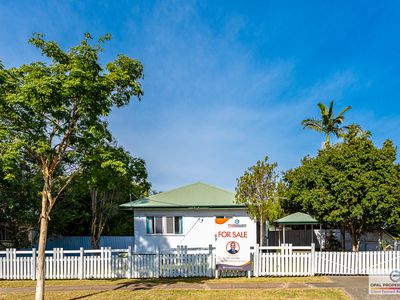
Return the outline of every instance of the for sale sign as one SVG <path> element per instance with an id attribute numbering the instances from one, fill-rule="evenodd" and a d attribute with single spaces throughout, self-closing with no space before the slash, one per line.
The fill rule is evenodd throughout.
<path id="1" fill-rule="evenodd" d="M 217 236 L 216 252 L 217 256 L 216 263 L 218 270 L 251 270 L 250 251 L 249 227 L 248 218 L 240 217 L 222 218 L 218 216 L 215 220 L 216 228 L 216 238 Z"/>

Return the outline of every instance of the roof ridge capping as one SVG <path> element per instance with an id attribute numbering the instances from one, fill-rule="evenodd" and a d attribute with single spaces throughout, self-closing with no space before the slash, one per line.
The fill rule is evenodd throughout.
<path id="1" fill-rule="evenodd" d="M 158 193 L 160 194 L 173 192 L 180 189 L 191 187 L 191 186 L 202 185 L 213 188 L 226 192 L 230 193 L 234 193 L 232 192 L 221 188 L 204 182 L 199 181 L 197 182 L 196 182 L 189 184 L 174 188 L 170 190 L 164 192 Z"/>
<path id="2" fill-rule="evenodd" d="M 314 224 L 318 224 L 321 222 L 318 222 L 315 218 L 308 214 L 301 212 L 297 212 L 292 214 L 291 214 L 274 221 L 274 223 L 282 225 L 288 224 L 295 225 L 299 225 Z"/>
<path id="3" fill-rule="evenodd" d="M 199 181 L 200 182 L 196 182 L 192 184 L 189 185 L 197 185 L 199 184 L 204 185 L 208 187 L 209 187 L 225 192 L 232 194 L 235 194 L 235 192 L 230 191 L 216 186 L 214 185 L 213 185 Z"/>
<path id="4" fill-rule="evenodd" d="M 146 197 L 120 205 L 121 208 L 151 208 L 194 207 L 242 207 L 243 205 L 236 203 L 235 198 L 235 193 L 203 182 L 197 182 L 187 185 Z"/>

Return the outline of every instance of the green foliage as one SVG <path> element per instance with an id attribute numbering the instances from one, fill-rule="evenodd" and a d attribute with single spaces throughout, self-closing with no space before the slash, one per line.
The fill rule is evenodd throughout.
<path id="1" fill-rule="evenodd" d="M 282 212 L 280 207 L 279 194 L 281 190 L 281 186 L 279 182 L 279 176 L 276 170 L 277 164 L 268 162 L 268 156 L 263 161 L 259 161 L 253 166 L 249 168 L 245 171 L 244 175 L 237 179 L 236 196 L 236 202 L 246 204 L 249 215 L 258 222 L 262 227 L 266 220 L 271 222 L 279 218 Z M 260 244 L 262 244 L 263 238 L 263 233 L 260 229 Z"/>
<path id="2" fill-rule="evenodd" d="M 325 146 L 330 146 L 330 135 L 333 134 L 338 137 L 342 134 L 343 130 L 340 126 L 344 120 L 344 113 L 352 108 L 348 106 L 341 111 L 337 116 L 334 116 L 333 110 L 333 106 L 334 102 L 331 101 L 328 109 L 323 103 L 317 103 L 320 111 L 320 115 L 321 119 L 307 119 L 303 120 L 301 124 L 302 124 L 303 128 L 306 128 L 314 130 L 318 132 L 324 133 L 326 137 Z"/>
<path id="3" fill-rule="evenodd" d="M 52 212 L 51 222 L 49 228 L 49 235 L 80 236 L 90 236 L 91 207 L 90 194 L 85 180 L 80 173 L 60 197 L 60 200 L 54 208 Z"/>
<path id="4" fill-rule="evenodd" d="M 399 202 L 400 198 L 400 178 L 399 167 L 395 162 L 397 151 L 390 140 L 385 141 L 381 149 L 375 147 L 367 134 L 361 134 L 356 127 L 349 129 L 344 138 L 344 142 L 335 145 L 320 151 L 315 158 L 305 157 L 300 167 L 288 171 L 283 178 L 286 184 L 286 194 L 287 200 L 283 201 L 282 205 L 286 212 L 302 211 L 310 213 L 320 221 L 335 227 L 344 227 L 353 235 L 353 249 L 357 251 L 360 236 L 365 232 L 376 229 L 390 229 L 397 228 L 399 224 L 400 208 Z"/>
<path id="5" fill-rule="evenodd" d="M 99 209 L 111 216 L 120 214 L 116 209 L 118 201 L 129 199 L 130 194 L 142 195 L 150 190 L 144 161 L 130 156 L 124 149 L 111 146 L 112 137 L 107 127 L 106 117 L 114 106 L 119 107 L 128 104 L 132 95 L 140 98 L 143 94 L 140 83 L 143 76 L 143 68 L 140 62 L 120 54 L 114 61 L 107 63 L 105 69 L 98 63 L 99 55 L 102 51 L 102 44 L 110 38 L 110 34 L 100 38 L 97 44 L 92 45 L 90 34 L 86 33 L 81 43 L 64 52 L 56 42 L 45 40 L 42 34 L 34 34 L 29 42 L 39 48 L 49 63 L 36 62 L 16 68 L 5 69 L 0 63 L 0 148 L 1 178 L 0 203 L 3 219 L 2 223 L 27 224 L 37 224 L 39 198 L 41 194 L 46 198 L 42 203 L 42 216 L 49 219 L 49 215 L 58 197 L 63 200 L 56 209 L 50 232 L 60 234 L 89 234 L 92 215 L 90 189 L 96 189 L 102 202 Z M 29 162 L 29 172 L 23 171 L 22 166 Z M 70 188 L 66 190 L 73 178 L 77 179 Z M 122 223 L 121 227 L 128 227 Z"/>
<path id="6" fill-rule="evenodd" d="M 33 164 L 28 161 L 22 161 L 16 166 L 17 170 L 14 173 L 18 176 L 19 180 L 9 180 L 5 178 L 1 162 L 0 163 L 0 226 L 10 235 L 7 239 L 7 244 L 0 244 L 0 249 L 11 246 L 16 248 L 27 247 L 31 246 L 33 241 L 29 238 L 31 233 L 36 232 L 37 224 L 39 197 L 38 191 L 41 187 L 41 179 Z"/>
<path id="7" fill-rule="evenodd" d="M 43 39 L 43 35 L 35 34 L 29 41 L 41 50 L 43 55 L 49 59 L 51 63 L 36 62 L 16 68 L 4 69 L 0 71 L 0 76 L 5 79 L 0 85 L 0 150 L 5 164 L 10 166 L 8 175 L 12 176 L 12 164 L 24 154 L 34 159 L 44 173 L 46 168 L 50 176 L 55 175 L 61 164 L 69 164 L 68 168 L 74 167 L 87 152 L 87 148 L 103 139 L 110 140 L 112 136 L 108 131 L 104 117 L 108 115 L 113 106 L 121 106 L 127 104 L 132 96 L 140 97 L 143 93 L 141 89 L 140 80 L 143 76 L 143 69 L 141 64 L 137 61 L 121 55 L 113 62 L 108 63 L 105 71 L 98 63 L 98 54 L 102 49 L 100 44 L 92 46 L 88 40 L 88 36 L 78 45 L 65 52 L 54 42 L 48 42 Z"/>
<path id="8" fill-rule="evenodd" d="M 111 37 L 108 35 L 99 39 L 99 43 L 95 45 L 90 44 L 91 35 L 87 34 L 80 44 L 66 51 L 62 50 L 56 42 L 46 41 L 42 34 L 34 34 L 29 42 L 40 49 L 43 55 L 48 58 L 49 63 L 39 62 L 23 65 L 19 68 L 0 69 L 0 141 L 0 152 L 6 177 L 10 179 L 18 179 L 13 172 L 18 161 L 28 157 L 35 162 L 43 176 L 43 189 L 47 198 L 46 214 L 49 214 L 55 202 L 72 178 L 79 173 L 82 161 L 88 154 L 92 146 L 112 139 L 105 118 L 110 112 L 113 106 L 119 107 L 127 104 L 132 96 L 140 98 L 143 94 L 140 81 L 143 77 L 143 68 L 140 62 L 122 55 L 118 56 L 116 60 L 107 64 L 105 70 L 98 64 L 98 56 L 102 49 L 102 43 Z"/>
<path id="9" fill-rule="evenodd" d="M 143 77 L 143 67 L 139 61 L 120 55 L 103 69 L 98 62 L 103 43 L 111 37 L 102 37 L 96 45 L 91 44 L 91 36 L 87 33 L 82 41 L 76 46 L 64 52 L 56 42 L 45 40 L 43 35 L 35 33 L 29 42 L 39 49 L 48 62 L 36 62 L 8 69 L 0 67 L 0 154 L 6 179 L 19 180 L 15 167 L 19 161 L 30 159 L 41 173 L 42 179 L 40 221 L 40 230 L 38 251 L 36 299 L 44 299 L 45 248 L 50 214 L 56 202 L 74 178 L 80 173 L 82 164 L 94 146 L 111 141 L 112 137 L 107 127 L 106 118 L 113 108 L 128 104 L 132 95 L 140 98 L 143 94 L 141 87 L 141 81 Z"/>
<path id="10" fill-rule="evenodd" d="M 132 192 L 141 196 L 146 194 L 150 189 L 150 185 L 147 181 L 147 173 L 144 160 L 137 158 L 133 158 L 126 150 L 121 147 L 117 147 L 111 144 L 105 144 L 94 148 L 86 158 L 83 163 L 84 172 L 83 177 L 87 182 L 88 187 L 104 190 L 109 190 L 118 187 L 126 186 L 129 193 Z"/>
<path id="11" fill-rule="evenodd" d="M 118 205 L 127 201 L 132 193 L 142 196 L 147 195 L 151 187 L 147 180 L 147 173 L 143 159 L 134 158 L 121 147 L 117 147 L 108 144 L 101 145 L 94 149 L 84 162 L 84 174 L 83 176 L 86 180 L 91 199 L 91 211 L 92 215 L 91 222 L 91 228 L 92 244 L 93 248 L 98 248 L 99 239 L 109 219 L 116 216 L 119 211 Z"/>
<path id="12" fill-rule="evenodd" d="M 92 230 L 102 228 L 100 233 L 112 235 L 132 235 L 132 216 L 127 212 L 118 209 L 119 204 L 129 201 L 130 197 L 134 199 L 148 195 L 151 186 L 147 180 L 147 171 L 145 166 L 145 162 L 141 159 L 132 157 L 127 151 L 122 148 L 108 144 L 94 148 L 84 161 L 83 167 L 83 171 L 75 180 L 63 195 L 64 201 L 60 202 L 54 209 L 52 219 L 55 223 L 52 227 L 52 234 L 73 235 L 92 235 Z M 93 197 L 95 192 L 96 198 Z"/>

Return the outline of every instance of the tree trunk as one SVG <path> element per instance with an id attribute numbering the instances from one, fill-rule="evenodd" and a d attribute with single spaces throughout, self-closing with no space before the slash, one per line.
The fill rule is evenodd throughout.
<path id="1" fill-rule="evenodd" d="M 360 243 L 360 239 L 357 237 L 353 236 L 352 239 L 352 251 L 354 252 L 358 252 L 359 250 Z"/>
<path id="2" fill-rule="evenodd" d="M 38 247 L 37 267 L 36 272 L 36 289 L 35 300 L 44 300 L 45 276 L 45 252 L 47 235 L 48 223 L 48 202 L 47 195 L 48 191 L 43 190 L 42 195 L 42 207 L 40 219 L 40 233 Z"/>
<path id="3" fill-rule="evenodd" d="M 262 246 L 263 246 L 264 240 L 264 225 L 263 223 L 265 222 L 260 221 L 259 224 L 259 245 Z"/>
<path id="4" fill-rule="evenodd" d="M 102 232 L 104 226 L 103 213 L 104 208 L 101 202 L 101 195 L 100 198 L 100 204 L 99 201 L 99 193 L 97 188 L 92 188 L 90 189 L 91 197 L 92 216 L 91 223 L 91 243 L 92 249 L 96 249 L 95 250 L 100 248 L 100 239 Z"/>
<path id="5" fill-rule="evenodd" d="M 99 238 L 97 238 L 97 236 L 92 235 L 91 240 L 91 245 L 93 250 L 96 250 L 100 248 L 99 245 Z"/>
<path id="6" fill-rule="evenodd" d="M 351 229 L 352 241 L 352 251 L 354 252 L 358 252 L 359 250 L 360 243 L 360 239 L 361 233 L 360 235 L 360 230 L 358 230 L 354 228 Z"/>
<path id="7" fill-rule="evenodd" d="M 91 226 L 91 244 L 93 249 L 100 249 L 100 239 L 106 223 L 108 220 L 110 214 L 109 209 L 106 208 L 106 203 L 113 205 L 112 199 L 115 197 L 115 192 L 111 193 L 108 197 L 105 193 L 99 192 L 97 188 L 90 188 L 91 200 L 92 213 Z"/>
<path id="8" fill-rule="evenodd" d="M 91 239 L 91 243 L 92 249 L 96 250 L 100 248 L 100 240 L 102 231 L 101 219 L 101 217 L 99 221 L 92 224 Z"/>
<path id="9" fill-rule="evenodd" d="M 97 232 L 97 222 L 98 224 L 97 215 L 97 198 L 98 192 L 96 188 L 90 188 L 91 200 L 91 210 L 92 214 L 91 225 L 91 243 L 92 249 L 99 249 L 99 244 Z"/>
<path id="10" fill-rule="evenodd" d="M 321 150 L 322 150 L 326 149 L 330 147 L 330 135 L 331 134 L 327 133 L 325 135 L 325 142 L 322 142 L 321 146 Z"/>

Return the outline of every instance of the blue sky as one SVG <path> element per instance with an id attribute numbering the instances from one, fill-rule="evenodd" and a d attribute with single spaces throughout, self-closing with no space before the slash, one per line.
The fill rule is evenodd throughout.
<path id="1" fill-rule="evenodd" d="M 85 32 L 90 32 L 94 38 L 109 32 L 114 37 L 107 45 L 102 61 L 111 60 L 120 52 L 142 61 L 146 75 L 143 84 L 145 95 L 140 103 L 133 99 L 127 107 L 114 111 L 110 117 L 110 127 L 119 143 L 132 153 L 145 159 L 154 189 L 161 191 L 197 181 L 203 181 L 231 190 L 235 187 L 237 178 L 250 166 L 267 155 L 284 170 L 298 166 L 302 157 L 315 154 L 325 138 L 315 132 L 303 130 L 300 123 L 303 118 L 318 116 L 317 102 L 328 102 L 334 98 L 337 112 L 348 104 L 354 108 L 346 114 L 346 122 L 358 123 L 372 132 L 374 142 L 379 146 L 389 137 L 396 145 L 400 145 L 400 59 L 400 1 L 394 1 L 259 1 L 37 1 L 14 1 L 2 0 L 0 4 L 0 58 L 7 68 L 40 59 L 40 53 L 26 42 L 33 32 L 44 33 L 48 39 L 55 40 L 66 48 L 78 43 Z"/>

